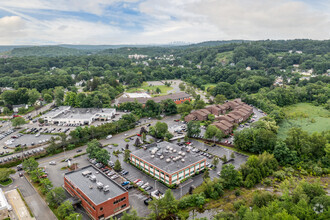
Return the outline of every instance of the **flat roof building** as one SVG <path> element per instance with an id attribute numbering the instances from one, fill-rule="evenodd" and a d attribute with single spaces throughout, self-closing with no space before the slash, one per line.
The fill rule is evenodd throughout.
<path id="1" fill-rule="evenodd" d="M 197 172 L 202 171 L 205 167 L 206 159 L 198 154 L 191 151 L 189 146 L 183 147 L 164 141 L 165 142 L 155 143 L 150 145 L 142 149 L 135 151 L 130 154 L 130 159 L 132 164 L 141 169 L 145 172 L 158 179 L 168 185 L 179 184 L 181 180 L 191 176 Z"/>
<path id="2" fill-rule="evenodd" d="M 141 97 L 125 97 L 123 96 L 118 99 L 118 105 L 119 105 L 126 102 L 135 102 L 135 101 L 139 103 L 144 104 L 149 100 L 152 100 L 156 102 L 156 103 L 160 103 L 161 101 L 169 99 L 173 100 L 176 104 L 180 104 L 186 101 L 191 101 L 190 98 L 191 96 L 188 94 L 184 92 L 180 92 L 178 93 L 170 94 L 162 96 L 152 97 L 153 98 Z"/>
<path id="3" fill-rule="evenodd" d="M 111 118 L 115 116 L 116 110 L 112 108 L 74 108 L 70 106 L 62 106 L 55 108 L 44 115 L 42 117 L 45 121 L 47 123 L 57 124 L 62 123 L 71 124 L 90 125 L 92 122 L 97 120 L 104 121 L 110 120 Z"/>
<path id="4" fill-rule="evenodd" d="M 80 169 L 66 173 L 65 172 L 64 179 L 64 186 L 68 193 L 75 197 L 79 198 L 83 207 L 92 219 L 108 219 L 112 216 L 116 215 L 130 208 L 128 193 L 126 190 L 92 165 L 90 165 Z"/>

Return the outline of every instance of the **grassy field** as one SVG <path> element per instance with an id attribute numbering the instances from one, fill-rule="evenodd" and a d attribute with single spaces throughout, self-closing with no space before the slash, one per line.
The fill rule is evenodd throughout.
<path id="1" fill-rule="evenodd" d="M 153 94 L 156 95 L 166 95 L 168 91 L 172 90 L 174 88 L 172 87 L 168 87 L 164 85 L 154 86 L 150 86 L 146 83 L 144 82 L 142 86 L 137 88 L 131 88 L 125 91 L 129 93 L 140 92 L 147 92 L 148 90 L 151 91 L 155 92 L 158 87 L 161 91 L 161 93 L 159 94 Z"/>
<path id="2" fill-rule="evenodd" d="M 278 137 L 282 139 L 286 138 L 288 130 L 292 127 L 299 127 L 306 131 L 310 133 L 316 132 L 320 132 L 330 130 L 330 112 L 322 107 L 313 105 L 308 103 L 300 103 L 283 108 L 287 119 L 282 122 L 279 129 L 278 133 Z"/>
<path id="3" fill-rule="evenodd" d="M 218 53 L 216 57 L 216 61 L 219 62 L 225 62 L 223 63 L 228 64 L 229 60 L 232 59 L 233 52 L 231 51 L 227 51 L 229 52 Z"/>
<path id="4" fill-rule="evenodd" d="M 218 84 L 213 83 L 209 83 L 204 85 L 205 86 L 205 90 L 206 92 L 209 87 L 214 87 Z"/>

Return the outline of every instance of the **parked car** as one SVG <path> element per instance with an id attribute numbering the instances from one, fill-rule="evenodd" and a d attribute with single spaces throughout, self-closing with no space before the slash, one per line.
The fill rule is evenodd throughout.
<path id="1" fill-rule="evenodd" d="M 110 178 L 113 180 L 119 177 L 118 175 L 114 175 Z"/>
<path id="2" fill-rule="evenodd" d="M 128 190 L 134 187 L 132 185 L 128 185 L 124 187 L 126 188 L 124 189 Z"/>
<path id="3" fill-rule="evenodd" d="M 137 186 L 141 187 L 144 183 L 144 181 L 139 181 L 137 184 Z"/>
<path id="4" fill-rule="evenodd" d="M 107 140 L 112 138 L 112 135 L 108 135 L 106 138 Z"/>
<path id="5" fill-rule="evenodd" d="M 75 151 L 78 153 L 83 151 L 81 150 L 83 149 L 79 149 Z"/>
<path id="6" fill-rule="evenodd" d="M 50 160 L 49 165 L 56 165 L 56 162 L 55 161 L 51 161 Z"/>
<path id="7" fill-rule="evenodd" d="M 128 185 L 130 182 L 128 181 L 123 182 L 121 185 L 124 186 Z"/>
<path id="8" fill-rule="evenodd" d="M 139 179 L 137 179 L 133 182 L 136 184 L 142 180 Z"/>
<path id="9" fill-rule="evenodd" d="M 151 201 L 153 200 L 152 197 L 150 197 L 144 200 L 144 204 L 148 206 Z"/>

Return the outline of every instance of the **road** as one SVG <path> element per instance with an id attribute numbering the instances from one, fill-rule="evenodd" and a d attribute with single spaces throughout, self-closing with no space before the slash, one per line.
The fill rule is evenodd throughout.
<path id="1" fill-rule="evenodd" d="M 10 176 L 13 180 L 12 184 L 8 186 L 3 188 L 4 191 L 9 191 L 15 188 L 18 188 L 21 192 L 26 202 L 37 220 L 44 220 L 46 219 L 53 220 L 57 219 L 53 213 L 49 208 L 46 203 L 40 196 L 25 177 L 25 176 L 21 177 L 20 178 L 18 173 L 16 173 Z"/>

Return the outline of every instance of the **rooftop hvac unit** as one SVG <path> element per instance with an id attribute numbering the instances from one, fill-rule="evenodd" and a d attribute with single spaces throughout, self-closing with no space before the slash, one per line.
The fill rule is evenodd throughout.
<path id="1" fill-rule="evenodd" d="M 173 152 L 176 153 L 178 151 L 174 149 Z"/>
<path id="2" fill-rule="evenodd" d="M 96 176 L 94 175 L 92 175 L 88 178 L 92 181 L 96 181 Z"/>
<path id="3" fill-rule="evenodd" d="M 185 156 L 185 153 L 183 152 L 180 154 L 183 156 Z"/>
<path id="4" fill-rule="evenodd" d="M 154 158 L 154 155 L 151 155 L 151 158 Z"/>
<path id="5" fill-rule="evenodd" d="M 93 189 L 93 186 L 91 185 L 88 186 L 90 187 L 88 188 Z"/>
<path id="6" fill-rule="evenodd" d="M 161 154 L 160 159 L 163 159 L 165 157 L 162 155 Z"/>
<path id="7" fill-rule="evenodd" d="M 168 158 L 167 160 L 166 158 L 166 162 L 168 162 L 168 163 L 172 160 Z"/>
<path id="8" fill-rule="evenodd" d="M 85 176 L 90 175 L 92 172 L 88 170 L 84 171 L 83 170 L 82 175 Z"/>
<path id="9" fill-rule="evenodd" d="M 103 191 L 106 192 L 110 190 L 110 186 L 108 185 L 107 185 L 103 187 Z"/>
<path id="10" fill-rule="evenodd" d="M 175 157 L 174 156 L 173 161 L 176 162 L 177 158 Z"/>
<path id="11" fill-rule="evenodd" d="M 171 147 L 168 149 L 171 151 L 174 149 Z"/>
<path id="12" fill-rule="evenodd" d="M 167 146 L 166 149 L 169 150 L 170 148 L 170 146 Z"/>
<path id="13" fill-rule="evenodd" d="M 179 151 L 178 154 L 181 155 L 181 151 Z"/>
<path id="14" fill-rule="evenodd" d="M 100 182 L 97 182 L 97 188 L 103 188 L 104 184 Z"/>
<path id="15" fill-rule="evenodd" d="M 180 160 L 183 162 L 185 162 L 185 160 L 183 159 Z"/>

